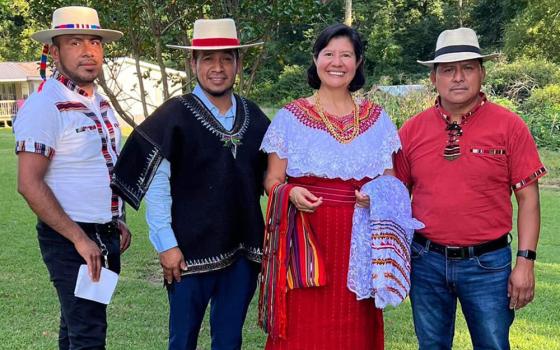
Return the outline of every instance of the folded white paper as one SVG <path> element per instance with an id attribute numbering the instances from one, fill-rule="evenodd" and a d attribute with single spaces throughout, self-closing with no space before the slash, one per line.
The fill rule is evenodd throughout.
<path id="1" fill-rule="evenodd" d="M 98 302 L 105 304 L 109 304 L 116 287 L 118 280 L 118 274 L 108 269 L 102 267 L 99 282 L 93 282 L 88 273 L 88 266 L 84 264 L 80 266 L 78 274 L 74 295 L 77 297 Z"/>

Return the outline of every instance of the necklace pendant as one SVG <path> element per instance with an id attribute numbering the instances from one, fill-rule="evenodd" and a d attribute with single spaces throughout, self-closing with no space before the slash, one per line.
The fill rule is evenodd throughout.
<path id="1" fill-rule="evenodd" d="M 232 143 L 231 150 L 232 154 L 234 159 L 236 159 L 237 149 L 237 143 Z"/>

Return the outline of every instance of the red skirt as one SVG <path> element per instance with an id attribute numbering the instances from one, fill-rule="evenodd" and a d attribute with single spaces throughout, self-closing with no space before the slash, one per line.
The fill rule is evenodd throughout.
<path id="1" fill-rule="evenodd" d="M 372 299 L 357 301 L 356 295 L 347 288 L 347 280 L 352 220 L 355 201 L 354 190 L 360 188 L 365 181 L 345 181 L 338 179 L 322 179 L 313 177 L 291 178 L 288 182 L 306 187 L 317 196 L 323 197 L 323 203 L 313 214 L 307 214 L 320 249 L 319 251 L 325 262 L 327 277 L 327 286 L 295 289 L 287 291 L 287 328 L 286 339 L 267 339 L 266 350 L 313 350 L 354 350 L 369 349 L 380 350 L 384 349 L 383 311 L 376 308 Z"/>

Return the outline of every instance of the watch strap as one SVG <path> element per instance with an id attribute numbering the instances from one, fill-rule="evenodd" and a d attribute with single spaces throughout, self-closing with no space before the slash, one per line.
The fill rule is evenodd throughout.
<path id="1" fill-rule="evenodd" d="M 532 260 L 536 260 L 536 258 L 537 256 L 535 251 L 531 250 L 518 250 L 517 255 L 517 256 L 526 258 L 527 259 Z"/>

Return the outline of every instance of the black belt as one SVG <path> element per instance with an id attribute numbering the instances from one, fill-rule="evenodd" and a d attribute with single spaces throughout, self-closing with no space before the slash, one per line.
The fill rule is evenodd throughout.
<path id="1" fill-rule="evenodd" d="M 446 246 L 435 243 L 418 233 L 415 233 L 413 240 L 418 243 L 426 247 L 430 251 L 432 251 L 453 259 L 463 259 L 481 255 L 505 247 L 509 245 L 509 233 L 502 236 L 500 238 L 477 245 L 464 247 L 450 246 Z"/>
<path id="2" fill-rule="evenodd" d="M 112 235 L 118 233 L 118 224 L 115 220 L 107 223 L 102 224 L 92 223 L 88 223 L 76 222 L 85 232 L 92 233 L 97 233 L 101 235 Z"/>

